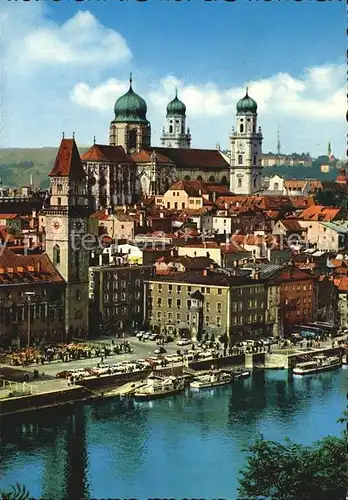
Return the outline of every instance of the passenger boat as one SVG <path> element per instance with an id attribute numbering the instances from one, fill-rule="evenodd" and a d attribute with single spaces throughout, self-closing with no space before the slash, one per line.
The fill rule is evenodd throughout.
<path id="1" fill-rule="evenodd" d="M 146 384 L 135 391 L 134 395 L 135 401 L 147 401 L 160 398 L 171 395 L 181 392 L 185 389 L 185 382 L 184 378 L 178 377 L 173 376 L 163 377 L 153 374 L 148 377 Z"/>
<path id="2" fill-rule="evenodd" d="M 232 382 L 234 377 L 232 373 L 228 372 L 220 371 L 217 370 L 197 377 L 194 381 L 190 383 L 190 388 L 194 390 L 198 390 L 208 388 L 212 388 L 226 385 Z"/>
<path id="3" fill-rule="evenodd" d="M 338 356 L 334 356 L 326 357 L 325 355 L 321 355 L 313 358 L 313 360 L 297 364 L 293 369 L 293 373 L 297 375 L 301 375 L 312 374 L 330 370 L 338 368 L 342 366 L 342 359 Z"/>

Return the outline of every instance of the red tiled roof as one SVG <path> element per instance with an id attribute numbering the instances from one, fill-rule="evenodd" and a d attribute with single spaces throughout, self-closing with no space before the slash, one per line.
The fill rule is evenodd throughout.
<path id="1" fill-rule="evenodd" d="M 136 162 L 145 162 L 147 163 L 152 161 L 151 157 L 152 153 L 153 150 L 142 150 L 139 152 L 135 153 L 131 155 L 132 159 Z M 169 163 L 173 163 L 166 155 L 159 152 L 156 147 L 156 161 L 159 163 L 163 163 L 167 164 Z"/>
<path id="2" fill-rule="evenodd" d="M 297 219 L 284 219 L 280 221 L 283 226 L 288 230 L 290 231 L 295 230 L 293 231 L 298 231 L 302 230 L 302 228 Z"/>
<path id="3" fill-rule="evenodd" d="M 301 270 L 294 266 L 289 266 L 289 267 L 281 271 L 278 275 L 271 279 L 272 284 L 279 284 L 285 282 L 300 281 L 307 280 L 311 280 L 315 279 L 309 274 Z"/>
<path id="4" fill-rule="evenodd" d="M 298 220 L 309 221 L 322 221 L 328 222 L 332 221 L 338 217 L 341 212 L 341 208 L 330 207 L 318 205 L 314 205 L 300 212 L 298 216 Z"/>
<path id="5" fill-rule="evenodd" d="M 206 186 L 203 182 L 196 180 L 181 180 L 172 185 L 169 189 L 169 191 L 183 191 L 189 195 L 190 196 L 195 197 L 199 197 L 203 195 L 201 194 L 208 194 L 208 189 L 207 191 Z"/>
<path id="6" fill-rule="evenodd" d="M 1 220 L 8 219 L 14 219 L 19 218 L 19 215 L 18 214 L 10 213 L 0 213 L 0 218 Z"/>
<path id="7" fill-rule="evenodd" d="M 132 155 L 134 161 L 150 161 L 152 151 L 155 151 L 159 162 L 163 161 L 175 163 L 179 168 L 188 166 L 198 168 L 208 168 L 215 167 L 228 169 L 229 165 L 218 150 L 193 149 L 175 148 L 171 148 L 153 147 L 146 150 L 147 154 L 142 152 Z"/>
<path id="8" fill-rule="evenodd" d="M 71 177 L 75 179 L 84 179 L 85 175 L 80 156 L 74 139 L 62 139 L 55 161 L 53 168 L 49 174 L 49 176 L 56 176 Z"/>
<path id="9" fill-rule="evenodd" d="M 85 162 L 91 161 L 98 162 L 109 162 L 114 163 L 118 162 L 125 163 L 133 163 L 132 157 L 128 156 L 122 146 L 112 146 L 108 145 L 94 144 L 87 152 L 82 155 L 81 159 Z"/>
<path id="10" fill-rule="evenodd" d="M 0 253 L 0 285 L 3 284 L 11 285 L 19 282 L 26 283 L 31 283 L 49 281 L 64 283 L 64 280 L 46 254 L 18 255 L 5 247 Z"/>
<path id="11" fill-rule="evenodd" d="M 104 211 L 106 210 L 100 210 L 95 212 L 90 215 L 90 218 L 94 219 L 103 220 L 107 220 L 109 218 L 109 214 Z"/>
<path id="12" fill-rule="evenodd" d="M 341 293 L 342 292 L 348 292 L 348 277 L 342 277 L 344 278 L 335 279 L 333 280 L 335 285 Z"/>

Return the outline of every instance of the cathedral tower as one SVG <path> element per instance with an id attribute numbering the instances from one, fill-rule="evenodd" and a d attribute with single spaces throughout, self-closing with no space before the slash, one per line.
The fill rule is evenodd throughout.
<path id="1" fill-rule="evenodd" d="M 230 138 L 231 156 L 230 179 L 230 189 L 234 194 L 249 195 L 261 190 L 261 170 L 262 138 L 261 127 L 257 128 L 257 103 L 248 94 L 248 89 L 246 89 L 246 96 L 237 102 L 236 131 L 233 126 Z"/>
<path id="2" fill-rule="evenodd" d="M 183 148 L 187 149 L 190 148 L 191 141 L 191 137 L 189 129 L 186 130 L 186 107 L 184 103 L 177 98 L 177 90 L 174 98 L 167 106 L 167 126 L 162 131 L 161 144 L 163 147 L 174 148 Z"/>
<path id="3" fill-rule="evenodd" d="M 133 91 L 132 84 L 132 76 L 130 76 L 130 84 L 129 89 L 126 94 L 117 99 L 114 108 L 115 116 L 110 125 L 109 143 L 113 146 L 122 146 L 127 153 L 131 154 L 150 147 L 151 143 L 151 127 L 149 122 L 146 117 L 147 109 L 146 102 L 138 95 Z"/>
<path id="4" fill-rule="evenodd" d="M 89 274 L 89 251 L 83 243 L 83 236 L 88 233 L 88 217 L 87 196 L 85 175 L 78 150 L 74 139 L 67 139 L 63 138 L 52 170 L 49 175 L 50 179 L 51 194 L 49 206 L 45 209 L 46 221 L 46 252 L 58 271 L 67 283 L 65 297 L 65 326 L 66 334 L 72 334 L 76 336 L 88 335 L 88 328 Z"/>

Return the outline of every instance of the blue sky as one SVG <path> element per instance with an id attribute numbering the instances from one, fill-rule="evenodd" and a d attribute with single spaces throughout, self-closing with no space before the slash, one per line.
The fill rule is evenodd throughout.
<path id="1" fill-rule="evenodd" d="M 2 146 L 33 147 L 58 144 L 63 129 L 68 136 L 74 131 L 79 144 L 90 144 L 95 134 L 98 142 L 107 143 L 109 125 L 115 100 L 126 89 L 129 70 L 134 74 L 134 88 L 147 102 L 153 133 L 153 144 L 158 144 L 162 126 L 165 122 L 165 107 L 178 85 L 179 95 L 187 106 L 187 120 L 192 132 L 193 147 L 214 147 L 218 141 L 224 148 L 228 146 L 228 137 L 235 120 L 235 103 L 243 94 L 245 85 L 249 85 L 250 93 L 259 103 L 259 120 L 264 136 L 264 151 L 275 150 L 278 123 L 280 129 L 283 152 L 304 151 L 317 155 L 326 151 L 329 138 L 337 156 L 343 157 L 345 148 L 345 2 L 261 2 L 256 1 L 218 2 L 115 1 L 110 0 L 105 2 L 3 3 L 2 24 L 3 32 L 3 70 L 1 80 L 3 99 L 3 129 Z"/>

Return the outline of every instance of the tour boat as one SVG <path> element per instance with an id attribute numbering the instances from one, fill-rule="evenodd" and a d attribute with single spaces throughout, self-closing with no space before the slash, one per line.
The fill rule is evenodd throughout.
<path id="1" fill-rule="evenodd" d="M 313 358 L 313 360 L 297 364 L 293 369 L 293 373 L 297 375 L 301 375 L 312 374 L 324 371 L 326 371 L 338 368 L 342 366 L 342 359 L 338 356 L 334 356 L 326 357 L 325 355 L 321 355 Z"/>
<path id="2" fill-rule="evenodd" d="M 209 373 L 204 375 L 202 375 L 197 377 L 194 381 L 190 383 L 190 388 L 196 390 L 208 388 L 212 388 L 226 385 L 232 382 L 234 377 L 232 373 L 220 371 L 213 371 Z"/>
<path id="3" fill-rule="evenodd" d="M 184 378 L 172 376 L 164 377 L 158 376 L 152 373 L 148 378 L 146 384 L 138 389 L 134 394 L 135 401 L 147 401 L 164 397 L 165 396 L 173 395 L 183 391 L 185 388 L 185 383 Z"/>

